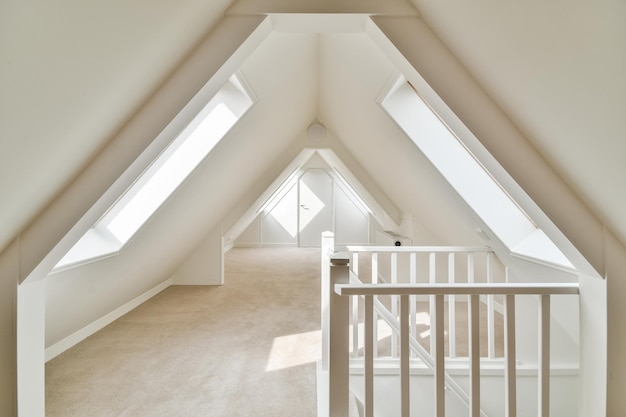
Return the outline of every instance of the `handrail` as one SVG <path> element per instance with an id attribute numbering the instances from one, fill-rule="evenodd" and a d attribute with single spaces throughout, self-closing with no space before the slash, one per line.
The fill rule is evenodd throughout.
<path id="1" fill-rule="evenodd" d="M 543 284 L 539 283 L 505 284 L 496 283 L 490 284 L 461 284 L 335 284 L 335 292 L 340 296 L 351 295 L 466 295 L 547 295 L 579 294 L 579 283 L 571 283 Z"/>
<path id="2" fill-rule="evenodd" d="M 466 253 L 470 252 L 481 253 L 495 253 L 492 248 L 484 246 L 477 247 L 457 246 L 375 246 L 349 245 L 345 247 L 347 251 L 352 252 L 397 252 L 436 253 Z"/>

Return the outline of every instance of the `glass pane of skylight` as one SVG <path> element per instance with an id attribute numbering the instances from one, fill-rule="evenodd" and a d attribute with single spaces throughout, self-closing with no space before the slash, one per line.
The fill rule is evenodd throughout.
<path id="1" fill-rule="evenodd" d="M 447 127 L 406 82 L 400 82 L 382 103 L 384 107 L 406 133 L 460 195 L 489 226 L 507 246 L 513 247 L 535 229 L 534 225 L 482 167 Z"/>
<path id="2" fill-rule="evenodd" d="M 107 227 L 121 242 L 126 242 L 182 182 L 232 126 L 237 121 L 237 117 L 224 104 L 220 102 L 184 142 L 151 177 L 118 214 L 108 223 Z"/>

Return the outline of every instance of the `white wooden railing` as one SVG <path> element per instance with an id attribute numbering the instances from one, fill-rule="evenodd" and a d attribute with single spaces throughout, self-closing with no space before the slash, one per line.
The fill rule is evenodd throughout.
<path id="1" fill-rule="evenodd" d="M 538 369 L 538 416 L 547 417 L 549 413 L 550 326 L 550 296 L 556 294 L 578 294 L 578 284 L 511 284 L 488 279 L 478 284 L 470 271 L 466 282 L 458 283 L 453 279 L 446 283 L 433 282 L 432 276 L 422 283 L 411 277 L 403 282 L 394 276 L 392 265 L 391 283 L 377 283 L 376 261 L 372 261 L 372 283 L 357 282 L 350 268 L 354 268 L 354 256 L 346 253 L 338 255 L 332 251 L 332 235 L 325 235 L 322 254 L 322 336 L 323 340 L 322 369 L 328 372 L 328 417 L 348 417 L 350 349 L 355 354 L 357 345 L 350 346 L 349 328 L 351 321 L 356 319 L 354 306 L 359 298 L 364 299 L 364 340 L 363 357 L 365 394 L 363 403 L 366 417 L 373 417 L 373 393 L 374 363 L 376 356 L 376 310 L 382 319 L 388 321 L 398 339 L 391 353 L 397 355 L 400 371 L 402 417 L 410 416 L 409 375 L 411 358 L 414 354 L 433 370 L 435 390 L 435 408 L 437 417 L 445 417 L 445 392 L 448 388 L 461 397 L 469 408 L 471 417 L 481 417 L 480 398 L 479 306 L 483 297 L 491 303 L 495 295 L 503 298 L 504 328 L 505 416 L 516 417 L 515 297 L 519 295 L 538 295 L 540 302 Z M 448 298 L 448 305 L 453 304 L 456 296 L 468 298 L 469 346 L 468 364 L 469 370 L 469 392 L 465 392 L 446 374 L 444 356 L 444 297 Z M 428 296 L 430 300 L 431 340 L 429 353 L 420 346 L 413 332 L 416 297 Z M 390 296 L 398 310 L 390 311 L 376 299 L 383 296 Z M 392 252 L 408 251 L 415 254 L 422 249 L 433 253 L 437 248 L 396 248 L 386 248 Z M 356 250 L 378 253 L 384 249 L 367 247 Z M 451 347 L 447 356 L 452 356 L 455 350 Z M 461 248 L 456 248 L 453 253 L 462 252 Z M 478 248 L 468 248 L 467 252 L 472 252 Z M 359 335 L 354 332 L 353 342 Z"/>
<path id="2" fill-rule="evenodd" d="M 346 248 L 350 257 L 351 283 L 362 283 L 361 276 L 360 258 L 365 254 L 370 265 L 369 283 L 375 284 L 382 283 L 398 284 L 401 267 L 399 256 L 404 255 L 405 283 L 418 283 L 418 257 L 423 266 L 421 275 L 427 278 L 420 282 L 432 284 L 444 281 L 451 284 L 480 282 L 477 278 L 477 270 L 484 278 L 483 283 L 508 282 L 507 269 L 501 265 L 500 273 L 496 273 L 493 249 L 486 247 L 425 246 L 398 247 L 381 246 L 350 246 Z M 496 344 L 495 318 L 497 307 L 502 305 L 496 302 L 494 295 L 484 295 L 487 315 L 487 357 L 493 359 L 497 357 Z M 447 357 L 457 358 L 457 336 L 456 321 L 457 301 L 466 302 L 466 300 L 458 300 L 455 295 L 446 296 L 447 305 L 448 345 Z M 417 339 L 416 307 L 418 302 L 416 295 L 410 295 L 410 335 Z M 397 317 L 399 305 L 398 295 L 390 295 L 388 303 L 391 316 Z M 399 332 L 391 331 L 391 357 L 397 357 Z M 352 304 L 353 322 L 357 321 L 360 301 L 357 297 Z M 353 326 L 353 352 L 357 353 L 358 327 Z M 429 305 L 430 309 L 429 318 L 434 318 L 434 298 L 430 296 Z M 379 309 L 375 309 L 373 320 L 377 321 Z M 434 341 L 431 337 L 429 351 L 433 351 Z M 418 354 L 420 350 L 414 349 L 413 354 Z M 445 264 L 442 269 L 441 260 Z M 383 267 L 384 262 L 389 264 Z M 376 338 L 376 327 L 374 337 Z"/>

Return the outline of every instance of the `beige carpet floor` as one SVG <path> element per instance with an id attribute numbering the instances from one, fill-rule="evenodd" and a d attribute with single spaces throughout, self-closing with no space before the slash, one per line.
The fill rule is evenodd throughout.
<path id="1" fill-rule="evenodd" d="M 218 287 L 173 286 L 48 363 L 46 367 L 46 416 L 53 417 L 148 416 L 152 417 L 241 416 L 285 416 L 312 417 L 316 415 L 316 383 L 315 362 L 319 354 L 319 276 L 319 250 L 291 248 L 278 251 L 269 249 L 234 249 L 225 254 L 226 285 Z"/>
<path id="2" fill-rule="evenodd" d="M 320 354 L 320 249 L 284 248 L 235 248 L 225 255 L 225 286 L 172 286 L 105 328 L 46 364 L 46 416 L 51 417 L 192 417 L 283 416 L 316 417 L 316 363 Z M 467 305 L 460 302 L 457 306 L 457 353 L 462 356 L 467 353 Z M 502 316 L 496 314 L 496 350 L 499 357 L 502 353 Z M 428 323 L 423 321 L 418 328 L 419 340 L 427 350 L 430 334 Z M 486 356 L 486 313 L 482 305 L 481 318 L 481 352 Z M 389 353 L 390 338 L 381 332 L 378 351 L 383 356 Z M 418 303 L 420 314 L 427 314 L 427 303 Z"/>

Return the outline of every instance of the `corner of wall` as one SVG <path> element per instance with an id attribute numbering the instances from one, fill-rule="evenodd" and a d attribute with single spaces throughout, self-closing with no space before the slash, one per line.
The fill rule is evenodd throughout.
<path id="1" fill-rule="evenodd" d="M 620 240 L 611 233 L 605 233 L 605 256 L 606 274 L 604 280 L 597 279 L 596 286 L 605 291 L 598 294 L 597 302 L 605 307 L 606 311 L 602 318 L 598 317 L 598 323 L 593 323 L 598 327 L 597 331 L 604 331 L 604 337 L 601 341 L 606 341 L 606 345 L 602 344 L 597 346 L 598 350 L 603 349 L 597 354 L 602 355 L 606 354 L 605 365 L 606 374 L 598 375 L 598 381 L 602 382 L 606 381 L 607 387 L 606 393 L 607 415 L 622 415 L 626 406 L 626 396 L 624 396 L 624 386 L 626 386 L 626 358 L 624 354 L 626 347 L 626 329 L 624 325 L 624 318 L 626 314 L 626 304 L 623 299 L 626 294 L 626 249 Z"/>
<path id="2" fill-rule="evenodd" d="M 221 227 L 218 226 L 209 233 L 181 264 L 171 278 L 173 285 L 222 285 L 224 281 L 223 274 L 223 253 L 222 234 Z"/>
<path id="3" fill-rule="evenodd" d="M 0 415 L 7 416 L 17 416 L 17 297 L 19 270 L 19 256 L 18 241 L 14 239 L 0 254 Z"/>
<path id="4" fill-rule="evenodd" d="M 155 287 L 135 298 L 111 312 L 100 318 L 50 346 L 45 349 L 45 362 L 51 360 L 62 353 L 108 325 L 167 288 L 172 285 L 172 281 L 168 279 Z"/>

